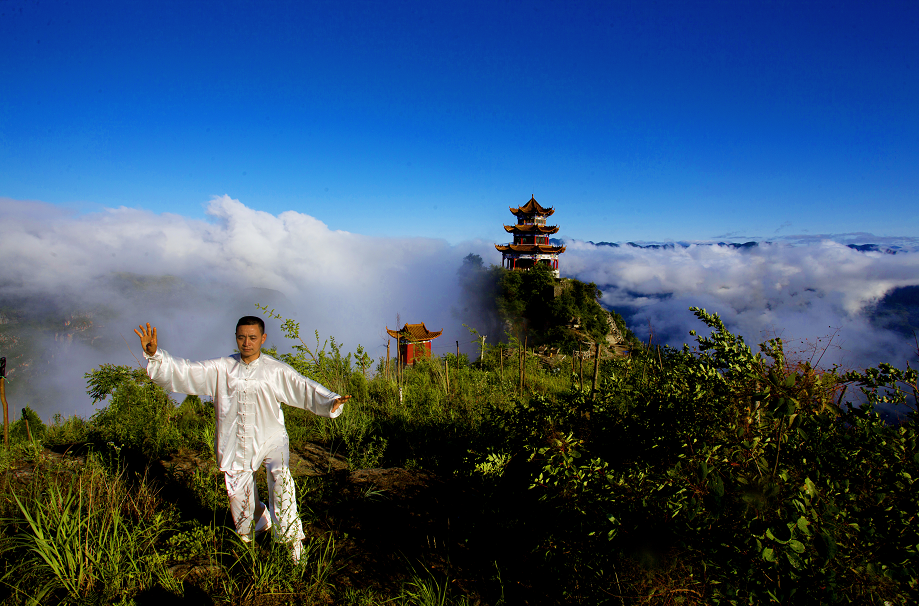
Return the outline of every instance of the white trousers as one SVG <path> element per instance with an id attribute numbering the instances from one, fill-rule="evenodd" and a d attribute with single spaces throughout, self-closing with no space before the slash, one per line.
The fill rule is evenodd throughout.
<path id="1" fill-rule="evenodd" d="M 225 471 L 225 483 L 229 499 L 230 508 L 237 531 L 244 540 L 251 540 L 255 531 L 265 530 L 270 524 L 276 537 L 284 542 L 300 541 L 304 538 L 301 520 L 298 515 L 294 482 L 289 467 L 289 444 L 288 439 L 285 434 L 275 447 L 268 452 L 263 462 L 266 469 L 269 504 L 268 508 L 260 501 L 257 492 L 254 471 Z M 253 519 L 257 508 L 266 510 L 258 521 Z"/>

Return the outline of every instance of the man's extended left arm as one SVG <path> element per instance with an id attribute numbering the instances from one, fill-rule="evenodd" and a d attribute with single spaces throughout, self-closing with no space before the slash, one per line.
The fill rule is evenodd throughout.
<path id="1" fill-rule="evenodd" d="M 308 410 L 318 415 L 333 418 L 337 417 L 343 411 L 343 404 L 349 400 L 351 396 L 340 396 L 317 382 L 301 375 L 291 368 L 287 367 L 281 370 L 276 386 L 279 392 L 277 396 L 278 400 L 292 406 Z"/>

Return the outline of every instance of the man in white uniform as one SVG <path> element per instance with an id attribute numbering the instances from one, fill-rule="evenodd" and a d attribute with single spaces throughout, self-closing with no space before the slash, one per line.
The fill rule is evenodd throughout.
<path id="1" fill-rule="evenodd" d="M 289 544 L 294 562 L 299 561 L 304 536 L 297 510 L 294 484 L 289 468 L 289 442 L 280 403 L 306 409 L 318 415 L 334 418 L 341 414 L 343 405 L 351 396 L 341 396 L 300 374 L 288 365 L 260 352 L 267 337 L 262 319 L 248 315 L 239 320 L 236 330 L 238 354 L 200 362 L 176 358 L 157 346 L 157 331 L 149 323 L 134 330 L 139 337 L 148 363 L 147 372 L 152 381 L 170 392 L 213 396 L 216 418 L 215 451 L 219 469 L 225 473 L 225 482 L 236 529 L 245 542 L 251 540 L 251 536 L 273 527 L 277 537 Z M 254 473 L 264 462 L 269 493 L 269 508 L 258 499 Z"/>

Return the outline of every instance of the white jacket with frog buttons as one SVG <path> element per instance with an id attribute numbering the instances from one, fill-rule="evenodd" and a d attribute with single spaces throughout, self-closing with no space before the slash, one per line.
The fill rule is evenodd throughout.
<path id="1" fill-rule="evenodd" d="M 343 413 L 343 405 L 332 415 L 331 406 L 340 396 L 318 383 L 301 375 L 290 366 L 262 353 L 249 364 L 242 362 L 239 354 L 198 362 L 176 358 L 161 348 L 152 356 L 146 355 L 148 376 L 158 385 L 170 392 L 213 397 L 216 419 L 215 452 L 220 471 L 254 471 L 261 465 L 266 453 L 282 441 L 286 434 L 280 402 L 309 410 L 317 415 L 334 418 Z"/>

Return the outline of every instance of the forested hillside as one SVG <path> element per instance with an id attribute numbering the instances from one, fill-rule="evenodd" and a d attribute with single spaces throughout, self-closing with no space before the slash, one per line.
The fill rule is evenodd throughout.
<path id="1" fill-rule="evenodd" d="M 616 310 L 606 310 L 599 304 L 601 293 L 595 284 L 567 278 L 557 280 L 547 266 L 538 265 L 528 272 L 508 271 L 493 265 L 486 268 L 478 255 L 470 254 L 465 259 L 458 273 L 465 300 L 472 308 L 470 315 L 480 323 L 479 333 L 494 335 L 493 341 L 525 340 L 534 346 L 549 345 L 567 354 L 582 349 L 587 342 L 605 341 L 610 332 L 609 319 L 611 318 L 622 341 L 630 345 L 639 344 Z"/>

